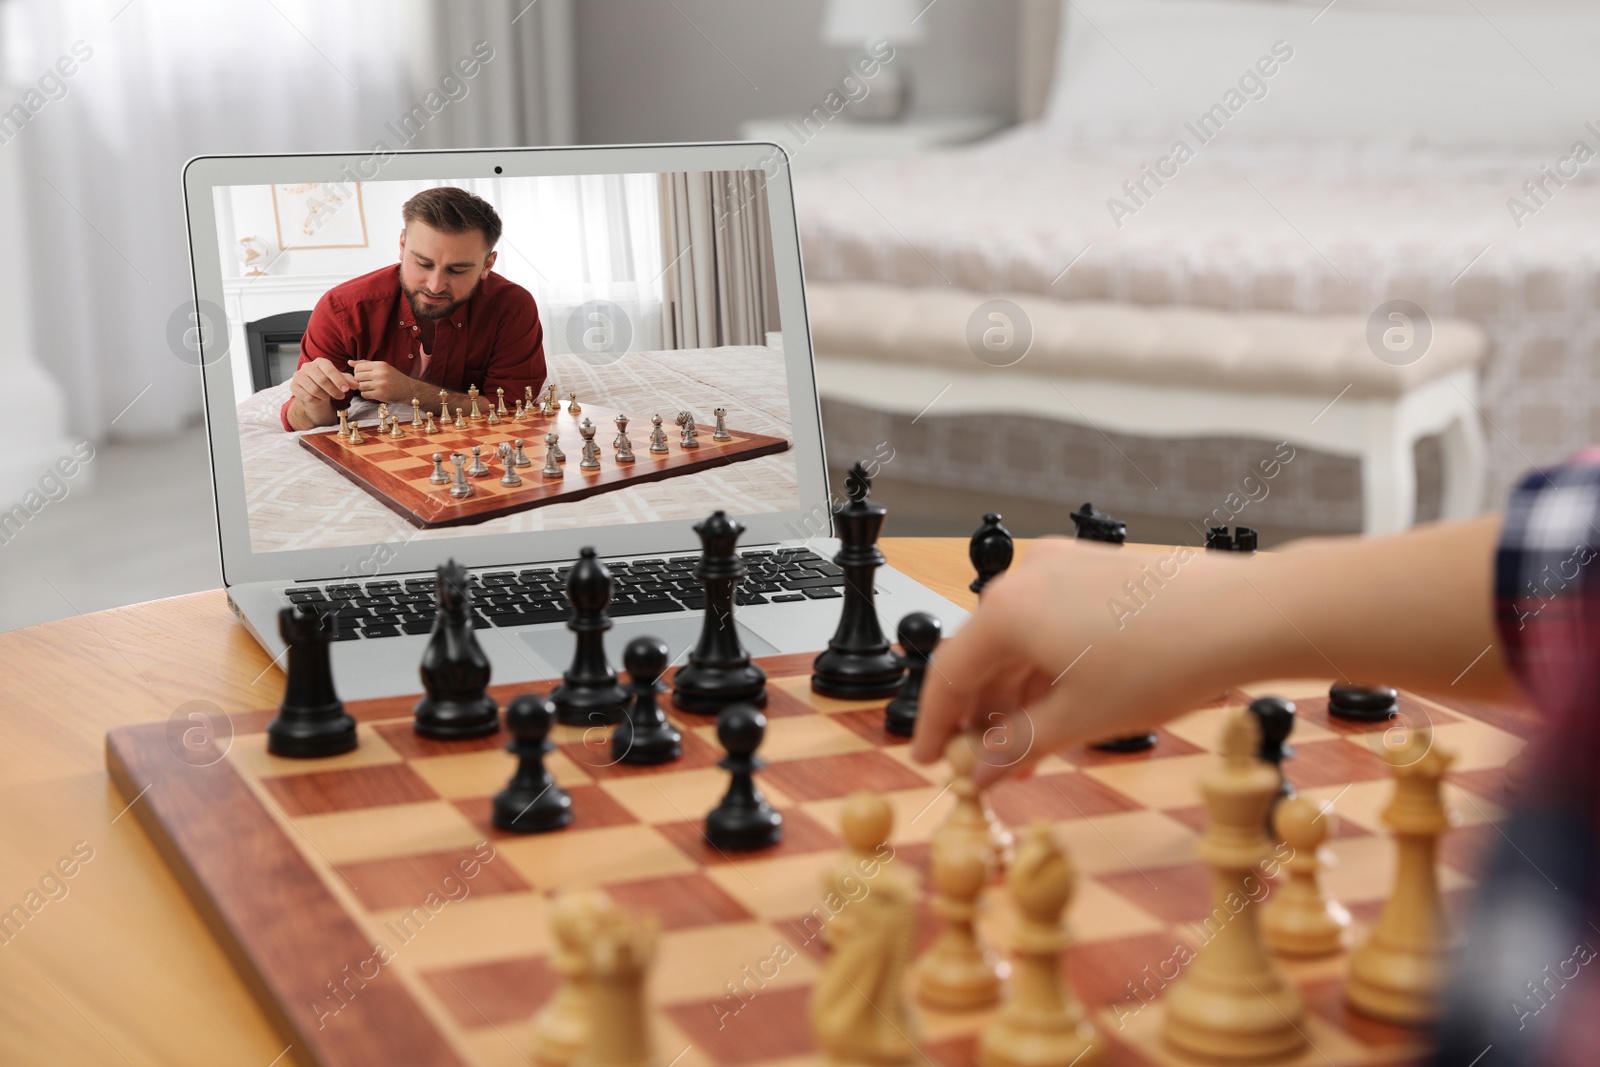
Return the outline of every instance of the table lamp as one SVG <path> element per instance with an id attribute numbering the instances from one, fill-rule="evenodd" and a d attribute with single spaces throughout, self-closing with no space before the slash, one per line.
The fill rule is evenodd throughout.
<path id="1" fill-rule="evenodd" d="M 822 35 L 826 44 L 860 49 L 864 53 L 870 45 L 886 40 L 897 48 L 896 55 L 868 80 L 852 67 L 848 71 L 849 76 L 869 86 L 867 94 L 842 112 L 843 116 L 860 121 L 893 122 L 904 115 L 911 88 L 905 60 L 899 53 L 899 46 L 922 40 L 926 34 L 926 22 L 921 16 L 926 7 L 925 0 L 827 0 Z"/>

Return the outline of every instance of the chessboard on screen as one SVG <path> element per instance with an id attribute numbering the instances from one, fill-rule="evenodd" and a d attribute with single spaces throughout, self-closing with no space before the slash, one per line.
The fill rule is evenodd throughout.
<path id="1" fill-rule="evenodd" d="M 766 183 L 759 170 L 221 186 L 214 197 L 247 519 L 253 551 L 306 550 L 438 538 L 692 519 L 719 505 L 746 515 L 799 510 L 798 475 Z M 407 206 L 447 187 L 488 204 L 501 231 L 467 285 L 417 272 L 418 228 L 429 226 Z M 305 362 L 323 366 L 345 387 L 369 366 L 382 372 L 322 411 L 294 407 L 292 377 Z M 704 209 L 740 238 L 732 242 L 696 242 L 677 221 Z M 593 426 L 594 446 L 585 452 L 583 419 Z M 239 244 L 255 253 L 244 263 L 234 254 Z M 517 457 L 507 470 L 502 443 Z"/>

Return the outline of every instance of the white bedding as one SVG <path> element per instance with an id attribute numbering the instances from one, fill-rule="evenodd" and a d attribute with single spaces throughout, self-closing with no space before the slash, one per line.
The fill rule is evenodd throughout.
<path id="1" fill-rule="evenodd" d="M 799 507 L 794 450 L 598 495 L 571 503 L 549 505 L 464 528 L 418 530 L 299 445 L 296 434 L 283 432 L 277 414 L 287 396 L 287 383 L 255 394 L 238 405 L 246 496 L 254 551 L 360 545 L 486 533 L 505 533 L 703 517 L 718 506 L 746 513 L 783 511 Z M 716 406 L 727 407 L 730 427 L 793 440 L 782 353 L 765 347 L 740 346 L 627 354 L 615 363 L 593 364 L 570 354 L 549 356 L 550 379 L 563 395 L 575 390 L 581 400 L 631 413 L 630 435 L 638 448 L 648 435 L 650 414 L 659 411 L 669 423 L 675 411 L 687 409 L 705 424 Z M 376 405 L 360 400 L 351 407 L 357 421 L 376 416 Z M 410 405 L 397 405 L 396 413 L 408 419 Z"/>
<path id="2" fill-rule="evenodd" d="M 797 176 L 796 193 L 808 277 L 1031 292 L 1059 297 L 1319 313 L 1368 311 L 1391 298 L 1410 298 L 1433 316 L 1462 316 L 1484 325 L 1493 343 L 1483 390 L 1491 451 L 1490 501 L 1499 501 L 1518 472 L 1600 438 L 1600 359 L 1600 160 L 1590 162 L 1538 206 L 1521 191 L 1522 184 L 1565 155 L 1579 138 L 1600 152 L 1600 134 L 1581 128 L 1542 155 L 1333 143 L 1253 143 L 1224 131 L 1138 206 L 1120 188 L 1170 149 L 1171 141 L 1091 142 L 1032 126 L 982 145 Z M 1538 208 L 1517 223 L 1506 203 L 1513 195 Z M 1134 210 L 1117 225 L 1106 204 L 1115 195 Z"/>

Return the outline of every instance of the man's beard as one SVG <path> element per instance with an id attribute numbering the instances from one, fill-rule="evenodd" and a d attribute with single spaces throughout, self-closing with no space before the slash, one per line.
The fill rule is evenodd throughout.
<path id="1" fill-rule="evenodd" d="M 444 305 L 431 305 L 422 300 L 419 295 L 419 290 L 407 289 L 402 282 L 402 289 L 408 300 L 417 319 L 426 319 L 435 320 L 447 318 L 470 298 L 477 287 L 475 283 L 473 290 L 460 300 L 450 302 Z"/>

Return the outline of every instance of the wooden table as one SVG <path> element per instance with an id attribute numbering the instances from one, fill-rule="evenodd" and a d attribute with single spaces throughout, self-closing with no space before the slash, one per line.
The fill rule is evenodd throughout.
<path id="1" fill-rule="evenodd" d="M 105 1065 L 287 1067 L 301 1062 L 273 1030 L 106 776 L 103 737 L 115 725 L 169 719 L 187 703 L 201 700 L 228 714 L 275 705 L 281 699 L 282 675 L 233 617 L 220 590 L 86 615 L 0 635 L 0 853 L 0 919 L 15 906 L 37 908 L 25 922 L 0 929 L 0 1064 Z M 894 566 L 962 606 L 973 606 L 966 539 L 884 539 L 882 547 Z M 55 869 L 75 848 L 93 856 L 62 880 Z"/>

